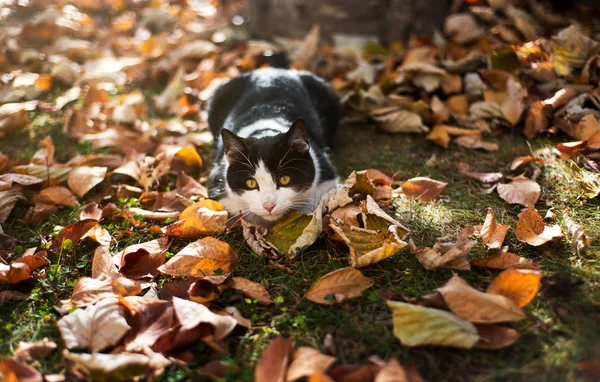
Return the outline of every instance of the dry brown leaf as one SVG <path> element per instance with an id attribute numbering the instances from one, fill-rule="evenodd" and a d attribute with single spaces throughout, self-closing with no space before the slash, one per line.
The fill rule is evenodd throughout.
<path id="1" fill-rule="evenodd" d="M 407 367 L 401 364 L 395 359 L 391 359 L 382 367 L 375 378 L 374 382 L 422 382 L 422 378 L 414 367 L 414 365 L 410 365 Z"/>
<path id="2" fill-rule="evenodd" d="M 526 165 L 530 163 L 543 163 L 544 161 L 543 159 L 539 158 L 535 158 L 529 155 L 525 156 L 521 156 L 516 158 L 511 162 L 510 169 L 511 171 L 515 171 L 515 170 L 524 165 Z"/>
<path id="3" fill-rule="evenodd" d="M 21 301 L 25 300 L 30 296 L 27 294 L 15 291 L 7 290 L 3 290 L 1 291 L 0 292 L 0 307 L 8 302 L 17 301 Z"/>
<path id="4" fill-rule="evenodd" d="M 495 152 L 499 150 L 499 146 L 496 143 L 484 141 L 479 139 L 474 138 L 470 136 L 462 136 L 454 138 L 453 142 L 460 146 L 467 148 L 474 149 L 481 149 L 490 152 Z"/>
<path id="5" fill-rule="evenodd" d="M 0 358 L 0 370 L 3 382 L 42 382 L 43 378 L 42 374 L 32 367 L 12 358 Z"/>
<path id="6" fill-rule="evenodd" d="M 442 295 L 449 309 L 459 317 L 473 323 L 493 323 L 513 321 L 523 320 L 526 316 L 512 300 L 503 296 L 486 293 L 481 292 L 473 288 L 464 280 L 455 274 L 444 286 L 437 289 Z"/>
<path id="7" fill-rule="evenodd" d="M 33 342 L 19 342 L 17 347 L 14 353 L 14 358 L 19 361 L 28 361 L 37 360 L 45 357 L 58 347 L 57 346 L 56 342 L 47 338 L 42 339 L 44 340 Z"/>
<path id="8" fill-rule="evenodd" d="M 119 271 L 124 275 L 133 279 L 137 279 L 147 277 L 156 277 L 159 273 L 158 268 L 164 264 L 166 259 L 166 253 L 171 243 L 167 237 L 163 237 L 158 239 L 134 245 L 129 246 L 119 253 L 113 258 L 113 262 L 119 265 Z"/>
<path id="9" fill-rule="evenodd" d="M 227 273 L 231 272 L 233 265 L 237 259 L 237 254 L 227 243 L 211 237 L 208 237 L 189 244 L 158 269 L 161 273 L 174 276 L 189 277 L 197 277 L 205 275 L 213 275 L 218 270 Z"/>
<path id="10" fill-rule="evenodd" d="M 469 235 L 473 235 L 474 231 L 466 227 L 459 235 L 455 243 L 449 242 L 443 242 L 443 238 L 438 239 L 438 241 L 432 248 L 416 249 L 415 254 L 418 260 L 426 270 L 434 270 L 438 268 L 446 268 L 464 270 L 470 270 L 469 261 L 466 255 L 477 242 L 469 239 Z"/>
<path id="11" fill-rule="evenodd" d="M 488 257 L 477 259 L 471 260 L 471 265 L 496 269 L 506 269 L 510 268 L 521 269 L 528 269 L 535 270 L 539 268 L 537 265 L 530 260 L 519 256 L 515 254 L 503 251 L 495 255 Z"/>
<path id="12" fill-rule="evenodd" d="M 67 180 L 69 187 L 77 196 L 82 197 L 86 194 L 93 188 L 104 180 L 107 172 L 107 167 L 95 167 L 81 166 L 71 170 L 68 176 Z"/>
<path id="13" fill-rule="evenodd" d="M 476 325 L 477 329 L 477 333 L 480 337 L 480 339 L 474 346 L 475 348 L 482 349 L 495 350 L 507 347 L 515 343 L 520 337 L 519 333 L 513 329 L 496 325 Z"/>
<path id="14" fill-rule="evenodd" d="M 59 251 L 62 247 L 64 240 L 70 240 L 74 244 L 78 244 L 84 235 L 93 228 L 98 225 L 98 221 L 93 219 L 86 219 L 69 225 L 62 229 L 62 231 L 56 236 L 52 242 L 50 249 L 54 251 Z"/>
<path id="15" fill-rule="evenodd" d="M 292 63 L 294 68 L 301 69 L 307 69 L 312 59 L 317 52 L 318 47 L 320 40 L 320 29 L 319 25 L 314 25 L 311 29 L 295 52 L 291 56 Z"/>
<path id="16" fill-rule="evenodd" d="M 591 244 L 591 240 L 584 231 L 583 227 L 576 223 L 570 217 L 567 213 L 563 214 L 565 224 L 567 228 L 571 240 L 573 252 L 579 255 L 583 255 L 590 246 Z"/>
<path id="17" fill-rule="evenodd" d="M 260 304 L 265 305 L 269 305 L 274 302 L 270 296 L 267 290 L 263 285 L 241 277 L 233 277 L 233 283 L 232 288 L 238 290 L 242 292 L 248 297 L 257 300 Z"/>
<path id="18" fill-rule="evenodd" d="M 504 99 L 500 106 L 505 118 L 515 126 L 519 120 L 524 109 L 524 99 L 527 95 L 527 90 L 516 80 L 510 77 L 506 84 L 507 87 Z"/>
<path id="19" fill-rule="evenodd" d="M 456 95 L 449 97 L 446 103 L 447 107 L 448 107 L 452 114 L 460 116 L 468 116 L 469 112 L 468 111 L 469 106 L 469 102 L 466 96 L 461 94 L 462 95 Z"/>
<path id="20" fill-rule="evenodd" d="M 67 316 L 60 319 L 57 324 L 66 347 L 70 349 L 76 348 L 81 349 L 86 348 L 95 353 L 119 342 L 124 335 L 130 328 L 125 319 L 121 314 L 119 310 L 119 300 L 116 298 L 106 298 L 92 306 L 88 306 L 85 310 L 79 309 Z"/>
<path id="21" fill-rule="evenodd" d="M 43 182 L 43 180 L 33 176 L 28 175 L 11 173 L 9 173 L 0 175 L 0 190 L 9 190 L 13 187 L 13 183 L 15 183 L 24 186 L 28 186 L 38 184 Z"/>
<path id="22" fill-rule="evenodd" d="M 424 202 L 428 202 L 438 197 L 443 191 L 447 184 L 447 183 L 439 181 L 426 177 L 416 177 L 408 180 L 402 184 L 400 193 L 409 199 L 415 199 Z"/>
<path id="23" fill-rule="evenodd" d="M 391 133 L 425 133 L 429 132 L 429 128 L 424 125 L 420 115 L 411 111 L 400 109 L 388 110 L 389 108 L 384 109 L 386 110 L 376 110 L 371 113 L 371 117 L 375 120 L 381 123 L 381 129 Z M 384 114 L 383 111 L 387 111 Z"/>
<path id="24" fill-rule="evenodd" d="M 37 199 L 40 203 L 62 206 L 71 207 L 75 207 L 79 205 L 78 201 L 70 190 L 64 187 L 60 186 L 54 186 L 43 189 L 38 196 Z"/>
<path id="25" fill-rule="evenodd" d="M 309 347 L 299 347 L 294 353 L 293 360 L 287 371 L 285 382 L 291 382 L 303 377 L 309 377 L 317 373 L 323 373 L 336 361 L 336 357 L 325 355 L 323 354 L 317 349 Z"/>
<path id="26" fill-rule="evenodd" d="M 180 334 L 185 334 L 184 330 L 189 330 L 197 328 L 201 325 L 210 325 L 212 328 L 212 335 L 216 340 L 220 340 L 226 337 L 234 329 L 237 324 L 236 320 L 230 316 L 219 315 L 212 312 L 204 305 L 191 301 L 174 297 L 172 301 L 175 315 L 181 325 Z"/>
<path id="27" fill-rule="evenodd" d="M 69 309 L 73 307 L 78 307 L 80 308 L 94 303 L 98 301 L 115 297 L 113 286 L 112 279 L 104 277 L 98 279 L 86 277 L 80 277 L 75 283 L 72 294 L 70 299 L 61 301 L 64 308 Z"/>
<path id="28" fill-rule="evenodd" d="M 531 140 L 541 131 L 546 129 L 548 125 L 548 120 L 544 113 L 544 104 L 540 101 L 538 101 L 532 104 L 531 103 L 526 119 L 525 124 L 524 133 L 527 138 Z"/>
<path id="29" fill-rule="evenodd" d="M 478 130 L 473 130 L 456 127 L 442 124 L 433 126 L 431 131 L 426 137 L 426 139 L 430 140 L 443 147 L 448 148 L 449 143 L 451 139 L 451 136 L 470 136 L 479 139 L 482 137 L 482 132 Z"/>
<path id="30" fill-rule="evenodd" d="M 43 266 L 50 264 L 49 260 L 45 256 L 45 251 L 32 255 L 27 253 L 15 260 L 12 264 L 8 265 L 0 261 L 0 282 L 6 282 L 11 284 L 15 284 L 21 281 L 27 280 L 32 277 L 32 271 Z"/>
<path id="31" fill-rule="evenodd" d="M 522 175 L 513 178 L 509 183 L 499 183 L 497 186 L 497 192 L 501 198 L 510 204 L 519 204 L 525 206 L 525 207 L 535 205 L 539 200 L 541 193 L 541 189 L 538 183 Z"/>
<path id="32" fill-rule="evenodd" d="M 176 181 L 177 193 L 187 198 L 194 196 L 198 196 L 204 198 L 208 198 L 208 192 L 206 188 L 193 178 L 181 171 L 178 176 Z"/>
<path id="33" fill-rule="evenodd" d="M 446 17 L 444 25 L 444 33 L 450 37 L 454 41 L 460 44 L 467 44 L 475 41 L 484 35 L 485 31 L 477 22 L 473 16 L 469 13 L 456 13 Z"/>
<path id="34" fill-rule="evenodd" d="M 42 139 L 39 143 L 44 147 L 36 152 L 32 158 L 31 163 L 44 166 L 49 166 L 52 162 L 54 158 L 54 154 L 55 150 L 54 146 L 50 137 L 49 136 Z"/>
<path id="35" fill-rule="evenodd" d="M 304 297 L 314 302 L 331 305 L 342 302 L 350 298 L 361 296 L 363 290 L 369 288 L 374 282 L 362 275 L 362 273 L 353 267 L 345 267 L 329 273 L 321 277 L 312 284 L 309 289 L 305 292 Z"/>
<path id="36" fill-rule="evenodd" d="M 497 249 L 501 248 L 505 237 L 507 232 L 510 227 L 509 225 L 504 225 L 498 224 L 495 218 L 493 210 L 489 207 L 487 213 L 484 223 L 479 230 L 479 233 L 484 243 L 488 249 Z"/>
<path id="37" fill-rule="evenodd" d="M 457 165 L 458 172 L 485 183 L 495 183 L 499 181 L 503 178 L 503 174 L 499 172 L 491 173 L 478 172 L 474 171 L 469 171 L 470 166 L 466 163 L 460 162 Z"/>
<path id="38" fill-rule="evenodd" d="M 498 275 L 487 288 L 487 293 L 495 294 L 504 296 L 512 300 L 515 304 L 521 308 L 530 303 L 536 295 L 539 289 L 541 278 L 541 272 L 533 270 L 515 269 L 506 269 Z"/>
<path id="39" fill-rule="evenodd" d="M 289 361 L 293 345 L 292 339 L 288 338 L 278 337 L 269 343 L 269 344 L 263 351 L 260 358 L 257 363 L 254 374 L 254 378 L 255 382 L 285 382 L 286 371 Z"/>
<path id="40" fill-rule="evenodd" d="M 563 236 L 559 225 L 546 226 L 542 218 L 533 206 L 529 205 L 529 207 L 518 215 L 519 219 L 516 229 L 516 236 L 519 241 L 527 243 L 534 246 L 539 246 L 549 241 L 559 239 Z"/>

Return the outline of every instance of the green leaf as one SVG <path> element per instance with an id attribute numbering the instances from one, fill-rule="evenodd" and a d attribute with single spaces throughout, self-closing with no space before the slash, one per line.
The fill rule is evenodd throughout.
<path id="1" fill-rule="evenodd" d="M 280 254 L 288 254 L 293 245 L 302 234 L 311 221 L 312 219 L 312 215 L 305 214 L 298 212 L 293 212 L 280 220 L 279 220 L 269 231 L 265 238 L 268 242 L 274 246 Z"/>

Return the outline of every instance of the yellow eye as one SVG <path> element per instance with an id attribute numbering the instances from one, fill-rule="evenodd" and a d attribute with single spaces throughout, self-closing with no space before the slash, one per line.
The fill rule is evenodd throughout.
<path id="1" fill-rule="evenodd" d="M 279 179 L 279 181 L 281 185 L 285 185 L 289 184 L 291 180 L 290 176 L 284 175 L 286 176 L 281 176 Z"/>
<path id="2" fill-rule="evenodd" d="M 257 186 L 257 181 L 255 179 L 251 178 L 250 178 L 246 180 L 246 184 L 248 188 L 253 189 L 255 189 Z"/>

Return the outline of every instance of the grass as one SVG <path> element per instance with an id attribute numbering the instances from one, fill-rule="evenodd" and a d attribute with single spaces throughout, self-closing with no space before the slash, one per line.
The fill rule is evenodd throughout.
<path id="1" fill-rule="evenodd" d="M 554 143 L 546 138 L 537 139 L 530 147 L 520 135 L 505 132 L 494 139 L 502 148 L 496 154 L 450 147 L 449 151 L 436 146 L 419 136 L 377 134 L 365 127 L 347 126 L 342 129 L 334 160 L 342 177 L 353 170 L 373 168 L 394 172 L 401 179 L 426 175 L 449 184 L 439 199 L 428 204 L 398 199 L 394 202 L 395 216 L 411 230 L 413 239 L 420 245 L 432 245 L 438 237 L 449 235 L 453 240 L 462 228 L 470 224 L 482 224 L 487 207 L 493 208 L 499 221 L 512 227 L 505 241 L 511 251 L 540 263 L 544 276 L 565 273 L 584 282 L 569 299 L 562 299 L 558 295 L 541 293 L 525 310 L 529 318 L 512 326 L 521 332 L 521 339 L 512 347 L 498 351 L 467 350 L 435 347 L 405 348 L 393 335 L 391 314 L 378 295 L 379 291 L 390 290 L 409 296 L 428 294 L 451 278 L 451 270 L 426 271 L 407 250 L 361 271 L 375 282 L 361 297 L 333 306 L 318 305 L 302 298 L 303 293 L 313 281 L 325 274 L 348 264 L 348 254 L 321 240 L 287 265 L 294 271 L 290 274 L 267 265 L 265 259 L 251 252 L 239 232 L 221 238 L 232 244 L 239 254 L 234 274 L 264 284 L 277 303 L 265 308 L 235 292 L 226 292 L 216 305 L 235 305 L 253 324 L 254 328 L 242 336 L 230 339 L 229 353 L 217 356 L 234 367 L 227 379 L 233 381 L 251 381 L 253 374 L 252 368 L 265 345 L 276 335 L 294 336 L 295 344 L 324 348 L 323 341 L 328 334 L 332 334 L 339 363 L 364 363 L 371 354 L 387 359 L 394 357 L 404 363 L 414 363 L 425 380 L 468 380 L 485 381 L 516 380 L 573 381 L 582 379 L 574 368 L 577 361 L 600 357 L 599 266 L 597 262 L 600 248 L 600 201 L 582 198 L 572 180 L 569 168 L 561 160 L 553 160 L 548 148 Z M 513 158 L 533 152 L 549 158 L 539 181 L 542 187 L 542 199 L 537 208 L 543 215 L 551 205 L 556 210 L 559 223 L 564 226 L 560 211 L 568 209 L 571 217 L 582 224 L 593 242 L 586 258 L 573 255 L 568 238 L 539 247 L 532 247 L 517 241 L 513 232 L 521 207 L 507 204 L 495 193 L 487 194 L 480 183 L 458 173 L 455 168 L 456 163 L 462 161 L 481 171 L 506 171 Z M 56 325 L 57 315 L 53 308 L 70 295 L 74 281 L 80 276 L 89 276 L 93 244 L 85 243 L 63 252 L 60 272 L 56 276 L 36 285 L 30 298 L 22 302 L 4 304 L 0 310 L 0 356 L 11 355 L 19 341 L 39 340 L 44 337 L 60 338 Z M 89 147 L 77 144 L 61 135 L 62 121 L 60 117 L 36 115 L 31 129 L 10 136 L 1 144 L 0 149 L 14 158 L 28 159 L 35 151 L 39 139 L 48 134 L 52 135 L 62 162 L 74 154 L 88 151 Z M 14 218 L 25 211 L 20 208 L 3 228 L 6 234 L 16 237 L 22 247 L 43 245 L 55 226 L 77 221 L 78 210 L 62 210 L 47 222 L 29 229 Z M 195 359 L 187 367 L 171 366 L 157 380 L 180 381 L 200 378 L 193 371 L 211 358 L 210 352 L 200 345 L 185 350 Z M 485 288 L 498 271 L 476 268 L 458 273 L 476 287 Z M 35 366 L 45 373 L 59 373 L 65 366 L 58 351 Z M 134 230 L 136 234 L 119 242 L 118 248 L 155 238 L 143 230 Z M 114 238 L 121 229 L 120 221 L 106 223 Z M 484 256 L 485 249 L 480 244 L 471 251 L 470 256 Z M 175 252 L 187 243 L 180 241 L 170 251 Z"/>

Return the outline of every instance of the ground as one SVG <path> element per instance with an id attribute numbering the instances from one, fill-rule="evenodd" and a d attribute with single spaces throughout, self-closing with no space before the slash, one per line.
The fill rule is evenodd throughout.
<path id="1" fill-rule="evenodd" d="M 509 348 L 493 351 L 469 350 L 435 347 L 406 348 L 393 336 L 390 310 L 379 296 L 379 291 L 390 290 L 409 296 L 421 296 L 444 284 L 453 275 L 451 270 L 428 271 L 406 250 L 377 264 L 362 269 L 363 274 L 376 282 L 359 297 L 334 306 L 319 305 L 302 298 L 303 293 L 314 280 L 331 271 L 348 265 L 347 253 L 321 240 L 288 264 L 293 274 L 268 266 L 265 259 L 251 251 L 239 233 L 221 236 L 236 248 L 239 258 L 233 273 L 263 284 L 278 303 L 265 307 L 231 292 L 220 299 L 221 303 L 236 306 L 253 324 L 253 329 L 229 342 L 229 353 L 218 356 L 236 368 L 227 376 L 230 381 L 252 381 L 254 365 L 265 345 L 277 334 L 294 337 L 296 345 L 304 344 L 324 349 L 323 341 L 327 334 L 332 335 L 339 363 L 365 363 L 368 356 L 377 355 L 384 359 L 395 357 L 403 363 L 414 363 L 425 380 L 529 380 L 572 381 L 581 379 L 575 368 L 576 362 L 600 357 L 600 314 L 598 310 L 600 274 L 596 260 L 600 249 L 600 201 L 584 199 L 573 186 L 568 166 L 551 153 L 552 140 L 540 137 L 529 143 L 517 132 L 505 130 L 493 139 L 500 147 L 500 152 L 490 153 L 452 147 L 450 151 L 434 145 L 422 136 L 385 134 L 363 125 L 348 125 L 341 128 L 334 160 L 342 177 L 358 169 L 375 168 L 396 173 L 399 179 L 425 175 L 449 184 L 438 199 L 428 204 L 396 198 L 394 204 L 395 217 L 412 231 L 412 237 L 422 245 L 432 245 L 438 237 L 448 235 L 453 239 L 465 225 L 482 223 L 488 207 L 494 208 L 498 222 L 512 226 L 505 242 L 513 252 L 537 262 L 546 277 L 560 272 L 584 283 L 566 300 L 555 290 L 540 294 L 525 309 L 527 319 L 513 325 L 521 334 L 520 340 Z M 543 196 L 537 207 L 543 216 L 551 205 L 557 212 L 558 221 L 566 232 L 560 211 L 568 210 L 572 218 L 582 224 L 593 243 L 586 257 L 574 255 L 568 238 L 539 247 L 532 247 L 517 241 L 513 232 L 521 206 L 506 204 L 496 193 L 486 194 L 481 183 L 456 172 L 456 163 L 463 161 L 480 171 L 503 171 L 516 156 L 533 154 L 547 158 L 540 180 Z M 0 311 L 0 356 L 10 356 L 19 342 L 50 337 L 61 340 L 55 323 L 59 317 L 53 309 L 60 300 L 70 297 L 74 280 L 89 274 L 94 245 L 85 243 L 62 251 L 60 268 L 53 266 L 46 270 L 47 281 L 36 285 L 29 300 L 3 305 Z M 34 153 L 41 138 L 49 134 L 54 138 L 59 163 L 75 154 L 89 152 L 89 146 L 78 144 L 62 135 L 62 118 L 39 113 L 28 130 L 13 134 L 0 144 L 0 149 L 13 157 L 27 159 Z M 15 236 L 23 247 L 39 245 L 41 237 L 47 237 L 56 225 L 65 225 L 78 220 L 78 210 L 63 210 L 46 223 L 29 229 L 12 218 L 4 227 L 5 233 Z M 198 378 L 193 370 L 207 362 L 211 354 L 202 344 L 190 349 L 193 361 L 186 367 L 172 366 L 157 380 L 176 381 Z M 475 287 L 485 287 L 498 272 L 482 268 L 458 273 Z M 58 351 L 37 365 L 45 373 L 59 373 L 65 366 Z M 118 247 L 148 240 L 153 234 L 145 233 L 118 242 Z M 483 256 L 485 249 L 479 244 L 470 253 L 471 257 Z M 114 236 L 120 230 L 119 223 L 104 224 Z M 170 251 L 174 253 L 187 243 L 180 241 Z M 210 158 L 211 148 L 207 147 L 201 154 L 206 159 Z M 13 217 L 25 211 L 20 208 Z"/>

